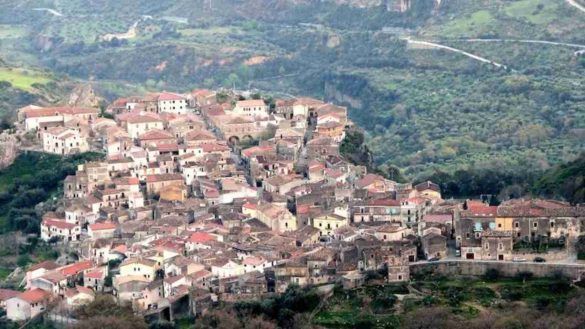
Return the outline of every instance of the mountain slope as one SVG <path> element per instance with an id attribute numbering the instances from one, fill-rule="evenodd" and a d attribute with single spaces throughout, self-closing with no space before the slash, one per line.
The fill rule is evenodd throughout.
<path id="1" fill-rule="evenodd" d="M 585 48 L 585 15 L 566 2 L 553 0 L 443 0 L 437 8 L 435 0 L 413 0 L 410 9 L 404 13 L 392 11 L 394 1 L 239 0 L 155 1 L 133 0 L 129 1 L 19 0 L 17 6 L 0 2 L 0 23 L 21 31 L 17 38 L 1 39 L 0 54 L 14 62 L 40 66 L 83 80 L 93 79 L 101 92 L 111 97 L 145 89 L 189 90 L 196 87 L 216 87 L 256 88 L 270 92 L 323 97 L 349 106 L 351 117 L 366 130 L 366 140 L 375 157 L 376 164 L 394 164 L 402 167 L 409 176 L 422 179 L 439 170 L 449 172 L 477 167 L 493 169 L 541 170 L 576 157 L 583 148 L 585 123 L 585 57 L 578 52 Z M 505 65 L 506 70 L 447 49 L 433 49 L 421 44 L 408 43 L 406 39 L 430 41 Z M 127 33 L 134 25 L 137 33 Z M 544 40 L 558 43 L 537 43 Z"/>

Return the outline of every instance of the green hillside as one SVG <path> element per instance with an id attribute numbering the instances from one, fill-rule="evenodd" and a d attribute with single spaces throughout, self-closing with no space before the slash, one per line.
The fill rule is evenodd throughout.
<path id="1" fill-rule="evenodd" d="M 366 140 L 376 163 L 398 165 L 410 178 L 423 179 L 439 171 L 451 173 L 475 168 L 538 171 L 575 158 L 583 150 L 585 133 L 585 56 L 576 53 L 585 47 L 585 14 L 562 0 L 443 0 L 438 8 L 433 0 L 414 0 L 411 9 L 404 13 L 388 11 L 385 6 L 356 7 L 332 1 L 283 0 L 139 1 L 19 0 L 20 5 L 0 4 L 0 24 L 15 31 L 1 34 L 0 55 L 12 64 L 38 66 L 82 80 L 92 79 L 100 92 L 110 97 L 146 89 L 189 90 L 196 87 L 218 87 L 255 88 L 269 92 L 312 95 L 349 106 L 351 117 L 366 130 Z M 485 63 L 451 50 L 433 49 L 408 42 L 407 38 L 417 41 L 431 41 L 485 58 Z M 506 69 L 496 67 L 493 63 L 503 64 Z"/>

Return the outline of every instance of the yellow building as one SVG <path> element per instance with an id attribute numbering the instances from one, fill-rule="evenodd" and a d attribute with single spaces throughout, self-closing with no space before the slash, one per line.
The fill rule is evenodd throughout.
<path id="1" fill-rule="evenodd" d="M 334 230 L 341 227 L 348 225 L 348 219 L 344 217 L 340 216 L 336 214 L 330 214 L 317 217 L 313 220 L 313 227 L 314 227 L 320 230 L 322 236 L 325 235 L 332 235 Z"/>
<path id="2" fill-rule="evenodd" d="M 120 266 L 120 277 L 129 276 L 142 276 L 149 280 L 154 280 L 156 277 L 156 271 L 158 268 L 156 260 L 137 258 L 131 258 L 124 261 Z"/>
<path id="3" fill-rule="evenodd" d="M 513 222 L 514 218 L 508 217 L 496 217 L 496 221 L 495 230 L 498 231 L 513 231 Z"/>

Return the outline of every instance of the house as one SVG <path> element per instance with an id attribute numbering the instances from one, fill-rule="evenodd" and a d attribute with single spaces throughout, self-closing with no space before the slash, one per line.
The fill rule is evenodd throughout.
<path id="1" fill-rule="evenodd" d="M 425 230 L 424 234 L 421 238 L 422 249 L 424 254 L 427 259 L 439 259 L 447 257 L 447 247 L 446 242 L 447 238 L 443 235 L 441 233 L 440 229 L 436 228 L 432 228 Z"/>
<path id="2" fill-rule="evenodd" d="M 337 214 L 327 214 L 314 218 L 313 222 L 313 226 L 320 231 L 320 236 L 332 236 L 334 231 L 339 228 L 348 225 L 348 219 Z"/>
<path id="3" fill-rule="evenodd" d="M 399 241 L 405 238 L 409 235 L 413 233 L 411 229 L 395 224 L 386 224 L 376 228 L 374 234 L 377 239 L 383 241 Z"/>
<path id="4" fill-rule="evenodd" d="M 93 290 L 89 288 L 82 286 L 77 286 L 67 289 L 65 292 L 66 303 L 68 307 L 74 309 L 87 304 L 91 303 L 95 298 L 95 294 Z"/>
<path id="5" fill-rule="evenodd" d="M 352 207 L 353 219 L 353 223 L 370 222 L 389 222 L 402 223 L 401 207 L 401 203 L 400 201 L 388 198 L 383 198 L 367 201 L 365 204 L 359 203 Z"/>
<path id="6" fill-rule="evenodd" d="M 96 239 L 100 239 L 113 238 L 117 228 L 117 224 L 112 222 L 101 222 L 92 224 L 88 226 L 88 234 L 90 238 Z"/>
<path id="7" fill-rule="evenodd" d="M 419 196 L 428 198 L 434 200 L 441 200 L 441 193 L 439 185 L 436 184 L 430 181 L 426 181 L 418 184 L 414 187 L 416 190 Z"/>
<path id="8" fill-rule="evenodd" d="M 388 180 L 381 176 L 376 174 L 366 174 L 363 178 L 359 179 L 355 184 L 355 189 L 363 189 L 369 192 L 374 193 L 382 193 L 395 190 L 396 183 L 392 181 Z"/>
<path id="9" fill-rule="evenodd" d="M 139 276 L 143 277 L 149 281 L 155 280 L 156 276 L 156 272 L 159 268 L 156 261 L 150 259 L 142 258 L 129 258 L 122 262 L 119 267 L 120 271 L 119 277 L 132 276 Z"/>
<path id="10" fill-rule="evenodd" d="M 184 184 L 184 180 L 182 174 L 174 174 L 159 174 L 149 175 L 146 177 L 147 191 L 150 195 L 159 194 L 163 188 L 171 186 L 181 187 L 182 188 Z"/>
<path id="11" fill-rule="evenodd" d="M 265 104 L 264 100 L 260 99 L 256 100 L 252 99 L 253 100 L 245 100 L 237 101 L 233 110 L 232 109 L 233 114 L 244 116 L 250 116 L 254 117 L 259 115 L 260 117 L 269 115 L 269 106 Z"/>
<path id="12" fill-rule="evenodd" d="M 84 122 L 88 122 L 97 118 L 100 109 L 94 108 L 68 107 L 49 107 L 45 108 L 39 107 L 30 107 L 23 109 L 19 116 L 25 120 L 25 130 L 38 130 L 45 124 L 57 123 L 61 125 L 72 119 L 78 119 Z"/>
<path id="13" fill-rule="evenodd" d="M 216 276 L 220 278 L 227 278 L 239 276 L 244 274 L 245 270 L 243 265 L 233 260 L 229 259 L 218 259 L 211 267 L 211 273 Z"/>
<path id="14" fill-rule="evenodd" d="M 62 295 L 63 292 L 67 285 L 67 277 L 58 271 L 52 271 L 46 273 L 39 277 L 32 279 L 30 283 L 31 289 L 38 288 L 46 291 L 50 293 L 54 296 Z"/>
<path id="15" fill-rule="evenodd" d="M 6 309 L 6 304 L 7 300 L 8 300 L 19 295 L 21 292 L 19 291 L 7 289 L 0 289 L 0 308 L 5 309 Z"/>
<path id="16" fill-rule="evenodd" d="M 88 272 L 84 274 L 84 279 L 83 286 L 90 288 L 97 292 L 99 291 L 103 291 L 104 287 L 107 270 L 105 269 L 95 269 Z"/>
<path id="17" fill-rule="evenodd" d="M 47 260 L 31 266 L 27 270 L 25 276 L 26 285 L 25 286 L 26 290 L 31 288 L 31 281 L 36 278 L 40 277 L 46 273 L 56 269 L 60 266 L 53 261 Z"/>
<path id="18" fill-rule="evenodd" d="M 162 120 L 158 116 L 153 114 L 138 113 L 131 113 L 127 116 L 123 117 L 126 125 L 126 129 L 128 133 L 131 138 L 137 138 L 141 135 L 152 129 L 157 129 L 161 130 L 164 128 Z"/>
<path id="19" fill-rule="evenodd" d="M 168 144 L 176 142 L 176 138 L 170 133 L 166 131 L 159 129 L 153 128 L 141 134 L 138 138 L 141 147 L 145 148 L 149 146 L 155 146 L 161 144 Z"/>
<path id="20" fill-rule="evenodd" d="M 18 322 L 27 320 L 34 317 L 43 312 L 46 308 L 50 299 L 51 295 L 50 293 L 41 289 L 36 288 L 34 289 L 28 290 L 6 301 L 6 317 L 12 321 Z"/>
<path id="21" fill-rule="evenodd" d="M 81 229 L 80 225 L 73 224 L 66 221 L 65 219 L 53 217 L 54 216 L 45 215 L 42 220 L 40 229 L 41 231 L 41 239 L 47 242 L 53 238 L 57 238 L 66 241 L 79 241 L 81 234 Z"/>
<path id="22" fill-rule="evenodd" d="M 297 229 L 297 220 L 293 214 L 286 208 L 272 203 L 264 202 L 257 204 L 246 203 L 243 207 L 242 214 L 256 218 L 273 230 L 278 232 L 293 231 Z"/>
<path id="23" fill-rule="evenodd" d="M 155 100 L 156 98 L 158 112 L 165 112 L 177 114 L 186 114 L 187 112 L 188 99 L 178 94 L 167 92 L 162 92 L 155 95 Z"/>
<path id="24" fill-rule="evenodd" d="M 43 150 L 44 152 L 62 155 L 67 155 L 85 152 L 89 150 L 89 146 L 87 142 L 86 138 L 82 137 L 79 131 L 74 129 L 62 127 L 53 127 L 42 132 Z"/>

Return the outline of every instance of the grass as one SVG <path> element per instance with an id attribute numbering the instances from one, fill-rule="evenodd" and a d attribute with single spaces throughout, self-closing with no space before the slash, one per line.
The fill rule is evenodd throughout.
<path id="1" fill-rule="evenodd" d="M 444 36 L 455 37 L 469 35 L 476 35 L 487 32 L 494 27 L 497 22 L 496 20 L 488 10 L 479 10 L 466 17 L 458 18 L 446 24 L 442 29 L 442 33 Z"/>
<path id="2" fill-rule="evenodd" d="M 19 38 L 25 36 L 27 31 L 24 27 L 16 25 L 0 24 L 0 39 L 12 39 Z"/>
<path id="3" fill-rule="evenodd" d="M 7 81 L 11 83 L 13 87 L 23 90 L 28 91 L 34 89 L 33 84 L 44 84 L 50 82 L 51 80 L 48 76 L 44 74 L 39 72 L 22 69 L 14 68 L 0 68 L 0 81 Z"/>
<path id="4" fill-rule="evenodd" d="M 505 7 L 504 11 L 508 16 L 521 19 L 524 19 L 533 24 L 538 25 L 543 25 L 551 23 L 557 18 L 556 11 L 558 4 L 549 0 L 522 0 L 520 1 L 516 1 Z"/>
<path id="5" fill-rule="evenodd" d="M 12 271 L 11 269 L 4 268 L 0 268 L 0 280 L 5 280 Z"/>
<path id="6" fill-rule="evenodd" d="M 186 37 L 209 35 L 222 35 L 235 33 L 239 32 L 239 28 L 234 26 L 235 27 L 223 26 L 216 26 L 218 27 L 213 27 L 202 29 L 204 28 L 191 28 L 179 29 L 178 32 L 182 35 Z"/>

